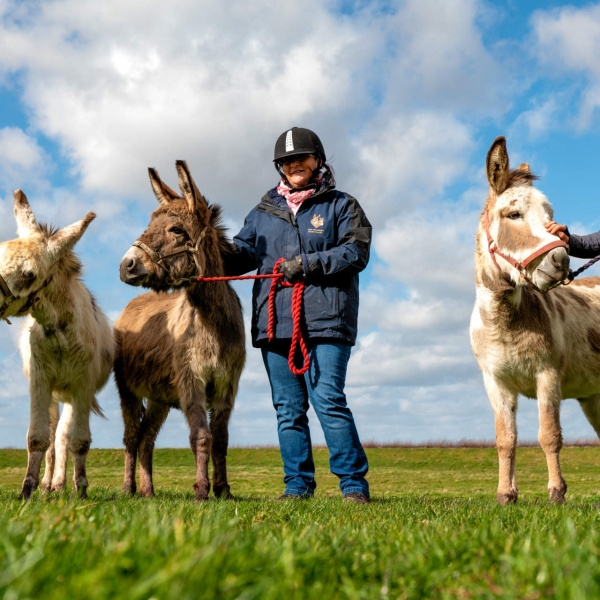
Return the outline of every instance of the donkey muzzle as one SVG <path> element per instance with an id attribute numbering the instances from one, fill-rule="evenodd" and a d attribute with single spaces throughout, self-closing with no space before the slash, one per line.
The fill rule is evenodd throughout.
<path id="1" fill-rule="evenodd" d="M 148 272 L 143 263 L 143 253 L 137 247 L 131 247 L 121 260 L 120 267 L 120 277 L 121 281 L 127 284 L 140 287 L 148 275 Z"/>

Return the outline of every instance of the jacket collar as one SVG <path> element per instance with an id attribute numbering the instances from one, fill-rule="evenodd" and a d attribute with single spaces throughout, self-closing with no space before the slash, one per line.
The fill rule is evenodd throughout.
<path id="1" fill-rule="evenodd" d="M 272 205 L 274 204 L 281 208 L 291 212 L 287 204 L 287 200 L 277 192 L 277 187 L 274 187 L 266 192 L 260 201 Z M 306 206 L 310 205 L 315 198 L 319 197 L 328 192 L 335 189 L 335 184 L 331 184 L 325 186 L 320 190 L 313 194 L 303 202 L 299 210 L 306 205 Z"/>

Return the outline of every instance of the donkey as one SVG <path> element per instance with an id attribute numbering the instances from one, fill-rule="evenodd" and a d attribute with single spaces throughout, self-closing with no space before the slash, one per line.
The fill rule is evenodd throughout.
<path id="1" fill-rule="evenodd" d="M 81 220 L 61 230 L 37 223 L 24 193 L 18 189 L 14 194 L 14 208 L 19 238 L 0 244 L 0 318 L 27 316 L 20 342 L 20 347 L 25 373 L 30 383 L 30 423 L 27 435 L 28 467 L 19 499 L 28 499 L 39 484 L 39 475 L 43 456 L 46 451 L 46 468 L 42 485 L 45 492 L 65 489 L 68 450 L 72 451 L 74 467 L 74 485 L 81 498 L 87 497 L 86 458 L 91 442 L 89 423 L 90 411 L 103 415 L 94 394 L 105 385 L 112 368 L 114 345 L 111 326 L 80 278 L 82 267 L 72 249 L 96 215 L 92 211 Z M 58 402 L 65 403 L 59 423 Z"/>
<path id="2" fill-rule="evenodd" d="M 480 219 L 476 242 L 476 299 L 470 326 L 472 348 L 482 371 L 485 387 L 495 414 L 496 441 L 499 458 L 499 481 L 497 499 L 500 504 L 517 501 L 518 493 L 515 471 L 515 460 L 517 439 L 516 416 L 518 394 L 537 399 L 539 411 L 539 442 L 546 455 L 549 473 L 548 489 L 550 502 L 563 503 L 567 487 L 561 473 L 559 455 L 563 444 L 559 417 L 560 403 L 563 398 L 576 398 L 589 422 L 600 437 L 600 278 L 592 277 L 576 280 L 569 287 L 558 287 L 568 274 L 569 262 L 566 245 L 545 230 L 545 225 L 554 215 L 547 198 L 531 183 L 536 179 L 526 163 L 510 171 L 505 137 L 497 137 L 489 150 L 486 163 L 489 195 Z"/>
<path id="3" fill-rule="evenodd" d="M 213 461 L 213 490 L 216 497 L 232 498 L 227 478 L 226 459 L 228 444 L 228 425 L 245 359 L 245 338 L 241 304 L 230 284 L 224 281 L 196 284 L 196 276 L 223 276 L 223 255 L 232 249 L 221 223 L 221 208 L 208 204 L 196 186 L 184 161 L 177 161 L 176 166 L 183 198 L 163 183 L 154 169 L 149 169 L 150 181 L 160 207 L 153 212 L 147 229 L 124 256 L 120 265 L 120 280 L 131 285 L 149 287 L 155 291 L 138 296 L 127 305 L 115 324 L 117 351 L 114 369 L 124 419 L 125 471 L 123 491 L 126 495 L 136 492 L 135 471 L 138 450 L 140 465 L 140 495 L 153 496 L 152 457 L 155 441 L 171 407 L 182 409 L 190 428 L 190 443 L 196 462 L 195 500 L 207 500 L 211 485 L 208 478 L 209 454 Z M 174 288 L 181 288 L 171 293 L 163 293 Z"/>

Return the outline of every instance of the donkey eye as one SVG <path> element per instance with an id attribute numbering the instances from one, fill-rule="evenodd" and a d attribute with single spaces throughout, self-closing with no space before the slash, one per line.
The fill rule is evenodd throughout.
<path id="1" fill-rule="evenodd" d="M 31 271 L 24 271 L 22 274 L 23 278 L 27 280 L 32 280 L 36 278 L 35 273 L 34 273 Z"/>
<path id="2" fill-rule="evenodd" d="M 186 232 L 178 227 L 174 226 L 168 229 L 169 232 L 174 234 L 177 235 L 186 234 L 184 233 Z"/>
<path id="3" fill-rule="evenodd" d="M 522 214 L 518 211 L 514 211 L 510 213 L 509 212 L 508 217 L 509 219 L 514 220 L 521 218 L 522 218 Z"/>

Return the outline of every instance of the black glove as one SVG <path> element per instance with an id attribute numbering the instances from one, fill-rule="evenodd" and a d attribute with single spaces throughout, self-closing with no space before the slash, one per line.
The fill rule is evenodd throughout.
<path id="1" fill-rule="evenodd" d="M 279 268 L 279 272 L 283 273 L 286 279 L 291 283 L 304 279 L 304 271 L 302 263 L 302 259 L 300 255 L 298 255 L 291 259 L 286 260 L 280 264 Z"/>

